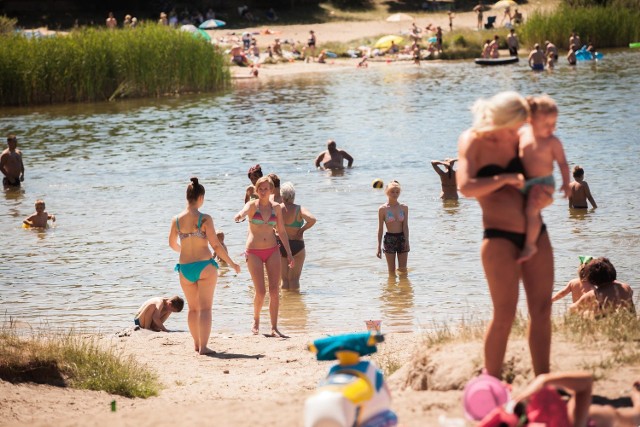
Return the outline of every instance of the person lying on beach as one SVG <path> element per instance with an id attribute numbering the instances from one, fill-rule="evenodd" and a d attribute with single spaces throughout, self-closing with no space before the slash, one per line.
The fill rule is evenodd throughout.
<path id="1" fill-rule="evenodd" d="M 575 181 L 570 184 L 569 207 L 575 209 L 588 209 L 587 199 L 591 204 L 593 209 L 597 209 L 597 205 L 591 194 L 588 183 L 584 179 L 584 169 L 578 165 L 574 167 L 573 176 Z"/>
<path id="2" fill-rule="evenodd" d="M 327 150 L 320 153 L 315 160 L 315 167 L 322 169 L 345 169 L 343 164 L 345 160 L 348 162 L 348 167 L 351 168 L 355 159 L 345 151 L 337 148 L 335 140 L 329 140 L 327 143 Z"/>
<path id="3" fill-rule="evenodd" d="M 632 385 L 630 395 L 632 407 L 621 407 L 617 408 L 611 405 L 592 404 L 592 397 L 593 375 L 588 372 L 558 372 L 538 375 L 525 389 L 514 398 L 511 403 L 515 405 L 513 411 L 508 411 L 503 408 L 497 408 L 486 416 L 480 423 L 478 427 L 499 426 L 521 426 L 522 417 L 526 417 L 528 425 L 579 427 L 634 427 L 640 425 L 640 381 L 635 381 Z M 561 396 L 560 390 L 569 395 L 568 401 Z"/>
<path id="4" fill-rule="evenodd" d="M 458 200 L 457 184 L 456 179 L 456 172 L 453 168 L 454 164 L 457 160 L 448 158 L 442 161 L 432 160 L 431 164 L 433 168 L 440 177 L 442 190 L 440 196 L 441 199 L 446 200 Z M 439 167 L 444 166 L 444 171 Z"/>
<path id="5" fill-rule="evenodd" d="M 603 257 L 592 260 L 585 266 L 584 273 L 586 280 L 596 288 L 586 293 L 577 301 L 570 306 L 570 311 L 580 313 L 591 314 L 596 316 L 620 309 L 625 309 L 635 313 L 635 307 L 633 301 L 633 291 L 628 284 L 617 281 L 617 273 L 614 267 L 608 258 Z"/>
<path id="6" fill-rule="evenodd" d="M 24 225 L 35 228 L 46 228 L 48 225 L 48 219 L 55 223 L 55 215 L 48 214 L 45 210 L 46 206 L 44 201 L 39 199 L 35 203 L 35 210 L 37 211 L 22 221 Z"/>
<path id="7" fill-rule="evenodd" d="M 554 162 L 558 164 L 562 177 L 562 184 L 561 189 L 565 197 L 569 197 L 569 170 L 562 143 L 553 133 L 556 127 L 558 111 L 555 101 L 547 95 L 526 98 L 530 109 L 530 126 L 523 128 L 520 132 L 519 156 L 522 160 L 526 172 L 527 180 L 522 191 L 526 196 L 533 185 L 540 184 L 552 194 L 554 190 L 555 182 L 553 175 Z M 527 228 L 525 246 L 518 261 L 521 263 L 531 258 L 537 251 L 536 242 L 543 226 L 539 208 L 527 204 L 526 211 Z"/>
<path id="8" fill-rule="evenodd" d="M 584 294 L 596 288 L 587 281 L 585 274 L 585 267 L 587 263 L 591 261 L 594 258 L 590 256 L 580 256 L 580 265 L 578 269 L 578 277 L 570 280 L 564 288 L 553 295 L 552 302 L 560 300 L 570 293 L 571 293 L 573 303 L 577 302 Z"/>
<path id="9" fill-rule="evenodd" d="M 174 296 L 170 298 L 158 297 L 152 298 L 144 302 L 135 316 L 134 321 L 135 325 L 142 328 L 158 332 L 170 332 L 165 328 L 164 323 L 173 312 L 181 312 L 184 306 L 184 300 L 178 296 Z"/>

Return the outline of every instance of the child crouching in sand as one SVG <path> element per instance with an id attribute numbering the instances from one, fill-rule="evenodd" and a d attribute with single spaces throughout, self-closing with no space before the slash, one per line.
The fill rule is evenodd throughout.
<path id="1" fill-rule="evenodd" d="M 551 195 L 555 185 L 553 174 L 554 161 L 559 165 L 563 181 L 561 189 L 565 197 L 569 197 L 569 170 L 562 143 L 553 133 L 556 127 L 558 111 L 555 101 L 547 95 L 533 97 L 527 97 L 531 115 L 529 120 L 530 126 L 523 128 L 520 133 L 519 156 L 522 160 L 526 174 L 528 178 L 522 190 L 526 195 L 537 184 L 543 185 Z M 532 204 L 527 203 L 526 210 L 526 243 L 517 262 L 522 263 L 531 258 L 537 251 L 536 242 L 542 230 L 542 221 L 539 210 Z"/>
<path id="2" fill-rule="evenodd" d="M 29 227 L 38 228 L 46 228 L 48 225 L 48 219 L 55 223 L 55 215 L 48 214 L 45 210 L 46 206 L 44 200 L 37 200 L 35 203 L 35 209 L 37 211 L 22 221 L 26 225 Z"/>
<path id="3" fill-rule="evenodd" d="M 169 332 L 165 327 L 164 323 L 172 312 L 181 312 L 184 305 L 184 300 L 178 296 L 174 296 L 170 298 L 157 297 L 147 300 L 139 309 L 134 319 L 135 325 L 142 328 L 158 332 L 160 331 Z"/>

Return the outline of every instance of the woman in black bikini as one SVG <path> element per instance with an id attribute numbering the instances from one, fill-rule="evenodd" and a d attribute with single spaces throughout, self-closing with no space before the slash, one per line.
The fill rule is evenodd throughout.
<path id="1" fill-rule="evenodd" d="M 299 290 L 300 286 L 300 278 L 306 255 L 304 239 L 304 232 L 314 226 L 316 222 L 316 218 L 304 207 L 295 203 L 295 188 L 291 182 L 285 182 L 280 189 L 283 202 L 281 205 L 284 223 L 289 240 L 289 244 L 295 264 L 290 268 L 286 250 L 279 239 L 281 259 L 281 267 L 282 289 Z"/>
<path id="2" fill-rule="evenodd" d="M 525 171 L 518 155 L 519 136 L 518 131 L 528 118 L 529 108 L 525 99 L 515 92 L 502 92 L 487 100 L 478 100 L 473 107 L 474 125 L 460 136 L 457 178 L 460 192 L 467 197 L 475 197 L 480 204 L 483 215 L 484 237 L 481 247 L 481 257 L 493 304 L 493 318 L 489 324 L 484 343 L 485 367 L 488 374 L 500 378 L 509 334 L 516 314 L 520 278 L 523 282 L 530 316 L 529 341 L 534 373 L 538 375 L 549 371 L 549 359 L 551 335 L 551 297 L 553 286 L 553 254 L 549 237 L 543 227 L 537 242 L 539 252 L 524 264 L 518 264 L 517 260 L 524 244 L 526 224 L 524 195 L 518 190 L 525 184 Z M 534 203 L 542 209 L 554 200 L 541 186 L 535 186 L 529 193 L 527 203 Z"/>

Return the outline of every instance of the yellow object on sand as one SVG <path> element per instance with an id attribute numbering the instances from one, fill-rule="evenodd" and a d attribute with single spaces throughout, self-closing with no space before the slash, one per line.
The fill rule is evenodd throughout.
<path id="1" fill-rule="evenodd" d="M 374 48 L 383 49 L 387 49 L 391 47 L 393 41 L 397 46 L 403 42 L 404 42 L 404 38 L 400 36 L 394 35 L 388 35 L 382 37 L 375 43 Z"/>

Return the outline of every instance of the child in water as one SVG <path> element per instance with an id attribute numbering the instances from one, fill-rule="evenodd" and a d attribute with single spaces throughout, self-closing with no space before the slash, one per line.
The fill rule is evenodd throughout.
<path id="1" fill-rule="evenodd" d="M 410 249 L 409 242 L 408 213 L 408 205 L 400 204 L 398 200 L 401 190 L 400 184 L 394 180 L 386 186 L 385 193 L 388 198 L 388 202 L 379 207 L 378 216 L 379 220 L 378 231 L 378 236 L 377 257 L 381 258 L 382 251 L 381 246 L 383 239 L 383 223 L 386 227 L 387 231 L 384 235 L 383 249 L 387 262 L 389 275 L 394 277 L 396 271 L 395 262 L 397 253 L 398 265 L 398 270 L 401 274 L 406 273 L 408 253 Z"/>
<path id="2" fill-rule="evenodd" d="M 522 160 L 526 174 L 528 178 L 522 190 L 525 195 L 535 185 L 542 184 L 552 193 L 555 186 L 553 174 L 553 165 L 554 161 L 559 165 L 563 181 L 561 189 L 565 197 L 569 196 L 570 189 L 569 184 L 569 170 L 562 143 L 553 133 L 556 127 L 558 111 L 555 101 L 547 95 L 532 97 L 527 97 L 530 109 L 530 125 L 522 129 L 520 133 L 519 156 Z M 531 204 L 526 205 L 526 243 L 517 262 L 521 263 L 531 258 L 537 251 L 536 243 L 542 230 L 542 221 L 539 209 Z"/>
<path id="3" fill-rule="evenodd" d="M 584 169 L 579 166 L 574 166 L 573 175 L 575 181 L 570 184 L 569 207 L 575 209 L 588 209 L 587 199 L 591 204 L 593 209 L 597 208 L 597 204 L 591 194 L 588 183 L 584 179 Z"/>
<path id="4" fill-rule="evenodd" d="M 45 202 L 42 200 L 37 200 L 35 203 L 35 208 L 36 212 L 31 215 L 23 220 L 23 224 L 29 227 L 38 228 L 46 228 L 48 225 L 48 219 L 55 223 L 55 215 L 48 214 L 45 210 Z"/>

